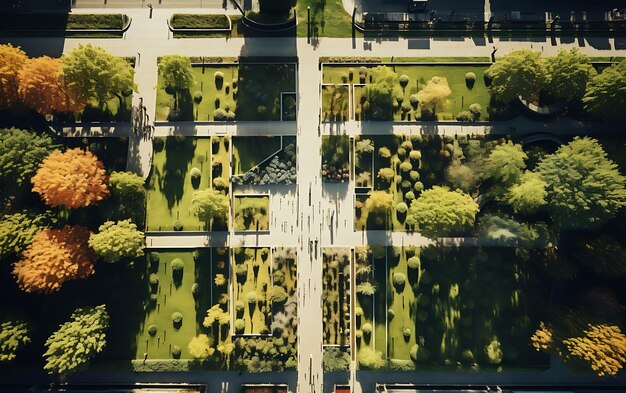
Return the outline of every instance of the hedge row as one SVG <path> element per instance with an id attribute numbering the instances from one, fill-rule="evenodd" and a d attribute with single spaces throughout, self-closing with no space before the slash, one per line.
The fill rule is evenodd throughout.
<path id="1" fill-rule="evenodd" d="M 8 18 L 4 18 L 0 30 L 57 30 L 62 31 L 68 29 L 123 29 L 126 15 L 118 14 L 19 14 L 15 14 Z"/>
<path id="2" fill-rule="evenodd" d="M 229 29 L 230 27 L 229 21 L 226 15 L 220 14 L 210 14 L 206 15 L 200 14 L 174 14 L 171 19 L 170 22 L 171 27 L 175 29 Z"/>

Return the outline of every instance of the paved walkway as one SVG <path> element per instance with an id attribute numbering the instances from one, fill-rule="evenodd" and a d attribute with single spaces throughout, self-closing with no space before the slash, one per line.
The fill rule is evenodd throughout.
<path id="1" fill-rule="evenodd" d="M 194 247 L 216 244 L 278 246 L 298 246 L 299 261 L 298 266 L 299 322 L 298 335 L 299 355 L 297 392 L 302 393 L 321 393 L 323 381 L 322 362 L 322 310 L 320 303 L 322 292 L 322 247 L 334 245 L 351 246 L 369 243 L 401 245 L 406 244 L 424 244 L 430 241 L 416 234 L 353 231 L 353 184 L 323 184 L 320 178 L 320 156 L 321 134 L 343 132 L 353 135 L 358 133 L 407 132 L 469 133 L 502 132 L 506 129 L 529 130 L 540 127 L 541 123 L 529 123 L 521 120 L 502 125 L 431 125 L 423 124 L 397 125 L 382 123 L 323 125 L 318 131 L 320 110 L 319 93 L 320 70 L 318 66 L 319 56 L 429 56 L 490 56 L 495 45 L 498 56 L 522 47 L 541 50 L 544 55 L 554 55 L 559 48 L 579 47 L 583 53 L 593 56 L 625 56 L 626 52 L 622 40 L 599 38 L 578 40 L 563 38 L 553 41 L 548 38 L 526 40 L 496 39 L 491 42 L 481 38 L 373 40 L 361 38 L 351 39 L 320 38 L 315 47 L 308 45 L 305 38 L 221 38 L 173 39 L 165 23 L 172 13 L 194 13 L 200 10 L 154 8 L 151 19 L 147 9 L 113 9 L 108 5 L 122 4 L 122 0 L 109 0 L 106 9 L 77 9 L 72 12 L 122 12 L 132 16 L 133 24 L 122 39 L 88 39 L 30 38 L 0 39 L 21 46 L 30 54 L 40 55 L 61 48 L 65 53 L 82 43 L 94 43 L 119 56 L 133 56 L 137 58 L 136 77 L 138 91 L 133 97 L 133 106 L 144 105 L 150 122 L 154 121 L 156 108 L 157 58 L 167 54 L 178 54 L 190 56 L 299 56 L 298 91 L 298 121 L 282 123 L 242 123 L 221 125 L 181 123 L 175 124 L 158 123 L 154 134 L 160 136 L 173 134 L 194 135 L 226 134 L 231 135 L 250 135 L 262 133 L 284 135 L 298 133 L 298 185 L 290 190 L 272 190 L 270 234 L 213 233 L 209 234 L 150 234 L 147 239 L 149 248 Z M 149 173 L 152 150 L 151 141 L 131 134 L 129 156 L 129 168 L 145 176 Z M 78 0 L 80 5 L 97 4 L 90 0 Z M 149 380 L 161 380 L 162 375 L 151 375 Z M 571 131 L 578 128 L 571 122 L 567 129 Z M 562 130 L 566 123 L 554 125 Z M 360 393 L 359 384 L 354 389 Z"/>

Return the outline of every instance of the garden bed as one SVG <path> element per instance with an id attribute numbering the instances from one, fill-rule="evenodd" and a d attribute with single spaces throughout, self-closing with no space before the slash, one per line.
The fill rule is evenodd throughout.
<path id="1" fill-rule="evenodd" d="M 162 76 L 158 77 L 156 120 L 163 121 L 277 121 L 281 120 L 281 93 L 295 91 L 296 68 L 294 64 L 266 63 L 242 63 L 232 64 L 222 63 L 197 65 L 193 67 L 194 83 L 186 92 L 178 97 L 179 103 L 179 110 L 174 110 L 174 96 L 166 91 Z"/>
<path id="2" fill-rule="evenodd" d="M 254 232 L 265 231 L 269 231 L 269 221 L 270 217 L 269 204 L 269 195 L 234 195 L 233 213 L 234 215 L 233 223 L 235 231 L 250 231 Z"/>
<path id="3" fill-rule="evenodd" d="M 350 180 L 350 157 L 351 153 L 350 138 L 348 135 L 322 135 L 322 170 L 321 172 L 323 180 L 329 182 L 344 182 Z"/>
<path id="4" fill-rule="evenodd" d="M 238 247 L 233 249 L 233 258 L 236 281 L 233 286 L 233 296 L 236 319 L 234 323 L 234 330 L 236 334 L 255 335 L 270 335 L 271 316 L 270 305 L 266 296 L 268 290 L 271 286 L 271 261 L 269 248 L 260 248 Z"/>
<path id="5" fill-rule="evenodd" d="M 351 250 L 346 248 L 322 248 L 323 262 L 323 294 L 322 298 L 324 339 L 323 340 L 323 345 L 331 345 L 350 346 L 350 337 L 349 333 L 350 325 L 350 279 L 351 275 L 350 270 Z"/>
<path id="6" fill-rule="evenodd" d="M 231 30 L 231 24 L 228 16 L 223 14 L 173 14 L 170 20 L 170 25 L 172 29 L 185 29 L 208 30 Z"/>
<path id="7" fill-rule="evenodd" d="M 257 137 L 266 140 L 269 138 L 280 138 L 281 142 L 281 149 L 273 155 L 268 155 L 260 161 L 255 159 L 256 164 L 250 169 L 244 173 L 232 176 L 231 180 L 233 184 L 241 185 L 254 184 L 264 185 L 275 184 L 295 184 L 297 179 L 296 168 L 296 136 L 281 136 L 279 137 Z M 241 150 L 237 150 L 237 157 L 241 156 L 245 150 L 240 143 Z M 272 143 L 268 144 L 269 150 L 274 147 L 274 139 Z M 250 152 L 250 155 L 258 154 L 258 145 L 256 151 Z M 250 138 L 245 136 L 244 140 Z"/>
<path id="8" fill-rule="evenodd" d="M 121 37 L 124 29 L 129 22 L 129 16 L 122 14 L 64 14 L 60 13 L 48 14 L 29 14 L 11 14 L 10 18 L 4 18 L 2 26 L 0 29 L 0 35 L 8 35 L 12 33 L 16 33 L 30 35 L 34 34 L 47 35 L 56 33 L 66 35 L 91 37 L 95 36 L 104 37 Z"/>
<path id="9" fill-rule="evenodd" d="M 252 169 L 261 163 L 267 160 L 281 150 L 282 145 L 280 136 L 247 136 L 243 137 L 233 137 L 233 167 L 232 171 L 235 176 L 243 174 Z"/>

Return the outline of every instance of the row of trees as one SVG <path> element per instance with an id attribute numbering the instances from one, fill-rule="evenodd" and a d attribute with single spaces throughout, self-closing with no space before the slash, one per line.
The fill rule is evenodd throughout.
<path id="1" fill-rule="evenodd" d="M 582 103 L 587 111 L 593 115 L 608 120 L 616 120 L 625 118 L 623 108 L 626 104 L 626 61 L 609 66 L 600 73 L 592 66 L 589 58 L 574 47 L 571 51 L 560 50 L 556 57 L 542 58 L 540 52 L 525 49 L 514 51 L 500 58 L 486 71 L 485 76 L 491 83 L 491 95 L 502 103 L 510 103 L 519 96 L 528 101 L 534 102 L 538 100 L 540 92 L 544 92 L 556 100 L 575 105 Z"/>
<path id="2" fill-rule="evenodd" d="M 126 60 L 112 55 L 101 48 L 90 45 L 80 45 L 67 54 L 58 59 L 49 57 L 29 58 L 20 48 L 9 45 L 0 45 L 0 110 L 8 110 L 19 112 L 24 108 L 33 110 L 43 115 L 56 113 L 79 112 L 88 104 L 95 100 L 100 107 L 104 107 L 109 99 L 117 97 L 120 103 L 120 110 L 124 109 L 124 98 L 130 95 L 137 88 L 134 82 L 134 70 Z"/>

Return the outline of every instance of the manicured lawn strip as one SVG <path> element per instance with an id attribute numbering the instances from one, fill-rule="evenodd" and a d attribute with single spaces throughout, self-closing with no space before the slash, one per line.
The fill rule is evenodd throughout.
<path id="1" fill-rule="evenodd" d="M 207 64 L 193 68 L 195 82 L 188 92 L 179 97 L 179 114 L 173 119 L 170 113 L 174 103 L 174 97 L 165 91 L 163 79 L 160 75 L 158 78 L 156 120 L 214 121 L 214 112 L 217 108 L 226 109 L 236 113 L 236 120 L 252 121 L 259 120 L 280 120 L 280 92 L 291 92 L 295 90 L 295 66 L 291 64 Z M 217 85 L 215 76 L 216 72 L 221 72 L 223 76 L 223 85 Z M 203 99 L 197 105 L 192 98 L 197 92 L 201 92 Z"/>
<path id="2" fill-rule="evenodd" d="M 242 301 L 245 305 L 243 316 L 237 316 L 243 319 L 245 324 L 244 334 L 259 334 L 269 332 L 269 320 L 270 312 L 266 300 L 266 291 L 271 287 L 270 270 L 271 260 L 269 256 L 269 248 L 264 248 L 239 247 L 233 248 L 234 262 L 237 264 L 243 264 L 247 269 L 244 281 L 244 276 L 237 276 L 237 283 L 233 286 L 234 294 L 234 302 Z M 250 304 L 248 295 L 253 292 L 256 293 L 256 301 Z M 267 252 L 266 260 L 261 257 L 262 252 Z"/>
<path id="3" fill-rule="evenodd" d="M 394 318 L 388 318 L 388 336 L 389 358 L 393 359 L 410 360 L 410 350 L 412 346 L 416 344 L 415 317 L 415 313 L 412 309 L 415 304 L 415 295 L 412 289 L 412 283 L 416 283 L 417 276 L 416 272 L 407 267 L 407 257 L 403 248 L 399 247 L 387 247 L 388 265 L 387 291 L 388 301 L 388 308 L 394 310 L 395 314 Z M 407 279 L 406 283 L 402 286 L 395 286 L 393 282 L 393 277 L 395 273 L 403 274 Z M 410 329 L 411 333 L 408 339 L 403 335 L 404 329 Z M 396 252 L 400 253 L 398 259 L 394 256 Z"/>
<path id="4" fill-rule="evenodd" d="M 210 264 L 210 259 L 202 258 L 195 262 L 191 251 L 159 251 L 159 264 L 151 264 L 149 271 L 159 277 L 158 289 L 151 289 L 157 296 L 156 302 L 152 302 L 148 305 L 141 331 L 136 336 L 136 359 L 143 359 L 144 353 L 148 352 L 148 359 L 172 359 L 171 346 L 178 345 L 181 349 L 181 359 L 191 359 L 187 346 L 188 342 L 198 333 L 199 329 L 196 322 L 196 303 L 191 289 L 196 279 L 196 265 Z M 185 263 L 181 282 L 174 280 L 171 265 L 175 258 L 181 259 Z M 173 324 L 171 315 L 175 312 L 181 312 L 183 316 L 182 324 L 178 330 Z M 154 324 L 158 329 L 156 334 L 152 337 L 148 332 L 148 328 Z M 202 280 L 210 280 L 211 276 L 206 276 Z M 206 281 L 200 285 L 210 285 Z"/>
<path id="5" fill-rule="evenodd" d="M 346 248 L 322 248 L 323 262 L 323 272 L 324 276 L 323 283 L 322 309 L 323 315 L 323 345 L 349 345 L 350 338 L 345 329 L 349 329 L 345 318 L 346 313 L 345 308 L 349 311 L 350 307 L 347 288 L 349 289 L 350 275 L 345 272 L 350 267 L 351 253 L 350 249 Z M 342 335 L 340 329 L 342 321 L 346 321 L 345 328 Z M 340 272 L 345 273 L 340 276 Z M 343 281 L 339 280 L 343 276 Z"/>
<path id="6" fill-rule="evenodd" d="M 484 81 L 484 73 L 489 66 L 471 65 L 404 65 L 394 64 L 388 66 L 394 69 L 398 77 L 406 74 L 409 78 L 409 83 L 403 90 L 398 83 L 394 91 L 394 96 L 403 96 L 403 102 L 408 103 L 411 95 L 421 90 L 430 79 L 435 76 L 446 78 L 452 92 L 447 108 L 438 111 L 437 115 L 439 120 L 454 120 L 457 113 L 468 108 L 472 103 L 479 103 L 483 109 L 483 116 L 481 120 L 488 120 L 488 109 L 490 101 L 490 95 Z M 347 78 L 351 69 L 353 73 L 353 79 L 346 82 L 353 84 L 360 84 L 359 73 L 360 67 L 350 66 L 326 65 L 323 72 L 323 83 L 343 84 L 342 76 Z M 356 89 L 354 100 L 355 119 L 360 120 L 361 104 L 361 89 Z M 466 72 L 473 72 L 477 75 L 475 85 L 470 90 L 466 85 L 465 78 Z M 409 110 L 407 120 L 416 120 L 420 118 L 420 108 Z M 394 112 L 393 120 L 398 121 L 403 120 L 399 106 Z M 322 95 L 322 108 L 326 108 L 331 104 L 323 102 L 329 96 Z M 364 83 L 369 83 L 369 71 Z M 376 66 L 363 66 L 367 68 L 373 68 Z"/>
<path id="7" fill-rule="evenodd" d="M 323 121 L 348 121 L 350 118 L 350 100 L 349 96 L 350 92 L 349 86 L 341 85 L 328 85 L 322 87 L 322 105 Z"/>
<path id="8" fill-rule="evenodd" d="M 53 14 L 12 14 L 10 18 L 4 18 L 0 31 L 25 30 L 39 31 L 52 30 L 63 31 L 67 29 L 122 29 L 124 25 L 124 15 L 120 14 L 67 14 L 55 13 Z"/>
<path id="9" fill-rule="evenodd" d="M 281 145 L 281 141 L 279 136 L 247 136 L 245 137 L 233 137 L 233 174 L 237 175 L 245 173 L 279 150 Z"/>
<path id="10" fill-rule="evenodd" d="M 238 195 L 234 197 L 234 229 L 237 231 L 265 231 L 269 230 L 269 196 L 242 196 Z M 255 205 L 259 204 L 264 207 L 258 208 L 246 208 L 247 212 L 242 210 L 242 205 L 250 206 L 250 202 Z"/>
<path id="11" fill-rule="evenodd" d="M 174 223 L 178 220 L 183 226 L 183 230 L 191 231 L 204 230 L 206 224 L 192 214 L 190 210 L 194 190 L 189 173 L 193 167 L 200 169 L 202 174 L 198 191 L 210 187 L 210 178 L 211 142 L 210 138 L 200 138 L 166 137 L 163 150 L 154 149 L 153 159 L 153 170 L 148 181 L 147 202 L 147 231 L 172 231 Z"/>
<path id="12" fill-rule="evenodd" d="M 318 29 L 318 36 L 323 37 L 352 37 L 352 17 L 344 8 L 341 0 L 328 0 L 322 3 L 314 0 L 301 0 L 297 2 L 298 30 L 298 37 L 307 37 L 307 7 L 311 7 L 311 33 L 313 34 L 316 26 Z"/>
<path id="13" fill-rule="evenodd" d="M 174 14 L 170 21 L 170 27 L 177 29 L 228 29 L 229 27 L 228 16 L 221 14 Z"/>
<path id="14" fill-rule="evenodd" d="M 386 279 L 388 275 L 386 264 L 386 259 L 384 253 L 385 248 L 383 247 L 383 252 L 379 259 L 374 255 L 372 255 L 373 265 L 373 273 L 374 281 L 377 285 L 377 290 L 373 298 L 374 302 L 374 309 L 373 326 L 375 330 L 374 335 L 374 349 L 378 352 L 382 353 L 385 358 L 387 355 L 387 328 L 386 324 L 387 312 L 387 296 L 389 284 Z M 373 246 L 377 248 L 382 246 Z"/>

